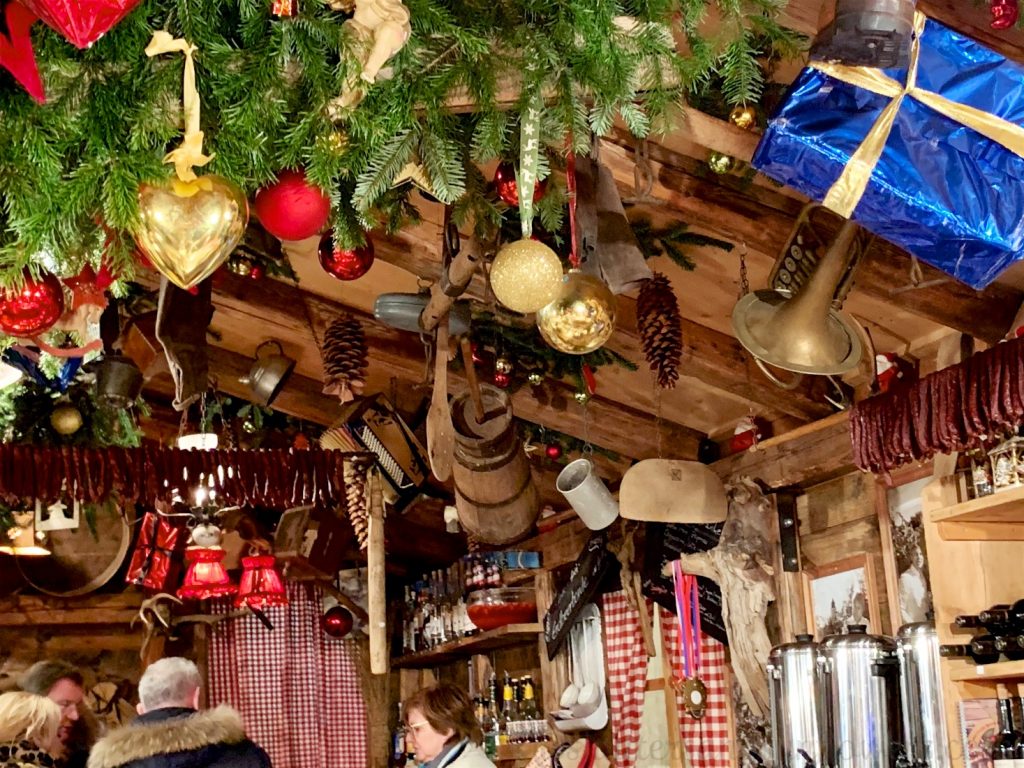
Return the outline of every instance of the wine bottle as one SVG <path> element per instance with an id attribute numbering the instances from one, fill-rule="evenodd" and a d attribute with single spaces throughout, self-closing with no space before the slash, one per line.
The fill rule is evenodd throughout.
<path id="1" fill-rule="evenodd" d="M 1014 701 L 1017 713 L 1015 722 L 1017 727 L 1017 738 L 1014 747 L 1015 768 L 1024 768 L 1024 698 L 1016 697 Z"/>
<path id="2" fill-rule="evenodd" d="M 1008 660 L 1019 660 L 1024 659 L 1024 635 L 1011 635 L 1009 636 L 997 636 L 995 639 L 995 648 L 1005 656 Z"/>
<path id="3" fill-rule="evenodd" d="M 1024 631 L 1024 599 L 1020 599 L 1010 606 L 998 605 L 981 612 L 978 618 L 987 626 L 997 625 L 1015 629 L 1019 631 Z"/>
<path id="4" fill-rule="evenodd" d="M 993 744 L 991 752 L 993 763 L 993 768 L 1015 768 L 1015 752 L 1019 736 L 1015 722 L 1013 702 L 1012 698 L 1004 698 L 999 700 L 999 723 L 1000 731 Z"/>
<path id="5" fill-rule="evenodd" d="M 960 629 L 971 630 L 978 630 L 987 629 L 995 634 L 1008 628 L 1001 622 L 990 620 L 989 615 L 995 612 L 1005 610 L 1010 608 L 1009 604 L 996 604 L 978 614 L 973 614 L 959 615 L 955 616 L 953 622 L 956 627 Z"/>
<path id="6" fill-rule="evenodd" d="M 945 658 L 970 658 L 977 664 L 989 664 L 998 661 L 1000 653 L 994 649 L 989 653 L 978 654 L 973 648 L 971 644 L 945 644 L 940 646 L 939 651 L 941 656 Z"/>

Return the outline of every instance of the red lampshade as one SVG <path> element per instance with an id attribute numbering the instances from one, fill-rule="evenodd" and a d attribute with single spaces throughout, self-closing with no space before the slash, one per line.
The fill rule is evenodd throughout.
<path id="1" fill-rule="evenodd" d="M 276 561 L 274 555 L 264 555 L 242 557 L 243 572 L 241 576 L 239 590 L 235 602 L 238 607 L 246 605 L 256 608 L 271 606 L 280 606 L 288 604 L 285 587 L 282 579 L 275 567 Z"/>
<path id="2" fill-rule="evenodd" d="M 225 550 L 218 548 L 193 547 L 188 548 L 185 555 L 188 566 L 183 584 L 176 593 L 183 599 L 205 599 L 226 596 L 235 594 L 238 588 L 231 580 L 222 562 L 226 554 Z"/>

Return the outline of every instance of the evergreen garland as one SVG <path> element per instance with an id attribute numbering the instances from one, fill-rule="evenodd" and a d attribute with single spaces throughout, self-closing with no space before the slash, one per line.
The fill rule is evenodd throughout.
<path id="1" fill-rule="evenodd" d="M 48 265 L 60 274 L 73 274 L 69 265 L 106 260 L 116 273 L 131 274 L 138 183 L 169 178 L 171 170 L 161 159 L 181 138 L 181 58 L 143 55 L 154 29 L 163 29 L 198 46 L 195 58 L 207 152 L 216 155 L 204 172 L 223 174 L 251 194 L 285 168 L 305 167 L 308 178 L 330 193 L 336 240 L 347 247 L 359 243 L 367 226 L 400 227 L 411 213 L 408 190 L 390 188 L 395 172 L 414 156 L 425 166 L 439 200 L 459 203 L 458 214 L 493 224 L 497 210 L 480 192 L 484 181 L 472 163 L 511 154 L 524 97 L 540 91 L 547 102 L 541 134 L 550 154 L 561 154 L 570 127 L 581 152 L 591 132 L 605 133 L 617 115 L 638 135 L 667 128 L 685 93 L 720 72 L 723 91 L 731 102 L 755 101 L 762 83 L 755 59 L 763 51 L 753 36 L 781 47 L 792 36 L 773 22 L 779 0 L 406 0 L 413 29 L 409 42 L 389 63 L 395 77 L 369 87 L 362 103 L 342 116 L 330 108 L 357 65 L 344 15 L 310 0 L 295 18 L 272 18 L 270 0 L 143 0 L 131 14 L 88 49 L 79 51 L 41 23 L 32 28 L 36 55 L 48 102 L 39 107 L 5 72 L 0 88 L 0 283 L 15 283 L 24 267 Z M 717 39 L 702 39 L 696 27 L 711 5 L 724 21 Z M 690 52 L 678 55 L 668 25 L 681 17 Z M 447 103 L 458 94 L 471 99 L 474 111 L 456 115 Z M 638 19 L 632 30 L 615 23 L 622 14 Z M 558 230 L 550 209 L 540 208 L 541 219 Z"/>

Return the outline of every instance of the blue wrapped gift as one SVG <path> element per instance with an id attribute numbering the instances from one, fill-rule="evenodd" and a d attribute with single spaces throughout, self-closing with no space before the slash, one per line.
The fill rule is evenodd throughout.
<path id="1" fill-rule="evenodd" d="M 993 281 L 1001 271 L 1024 255 L 1024 67 L 918 13 L 915 18 L 915 36 L 907 69 L 881 70 L 816 62 L 802 72 L 769 124 L 751 162 L 764 174 L 799 191 L 978 290 Z"/>

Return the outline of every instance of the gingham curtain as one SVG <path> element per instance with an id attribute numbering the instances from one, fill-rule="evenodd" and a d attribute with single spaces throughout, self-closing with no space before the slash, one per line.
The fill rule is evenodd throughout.
<path id="1" fill-rule="evenodd" d="M 347 644 L 327 637 L 320 627 L 321 605 L 319 591 L 308 585 L 288 583 L 289 606 L 267 609 L 266 613 L 276 628 L 269 632 L 253 615 L 222 622 L 215 627 L 210 644 L 208 665 L 210 705 L 228 703 L 242 714 L 249 737 L 267 751 L 275 768 L 364 768 L 367 764 L 367 717 L 357 667 Z M 214 611 L 225 612 L 230 608 L 221 604 Z"/>
<path id="2" fill-rule="evenodd" d="M 642 768 L 636 762 L 645 692 L 647 658 L 639 626 L 639 614 L 629 604 L 623 591 L 603 595 L 602 601 L 611 706 L 615 768 Z M 725 667 L 725 646 L 705 634 L 702 638 L 701 677 L 707 686 L 708 709 L 700 721 L 681 715 L 680 731 L 691 768 L 730 768 L 728 715 Z M 663 637 L 676 670 L 680 661 L 679 629 L 673 614 L 663 611 Z M 684 713 L 681 697 L 677 697 L 679 712 Z"/>

